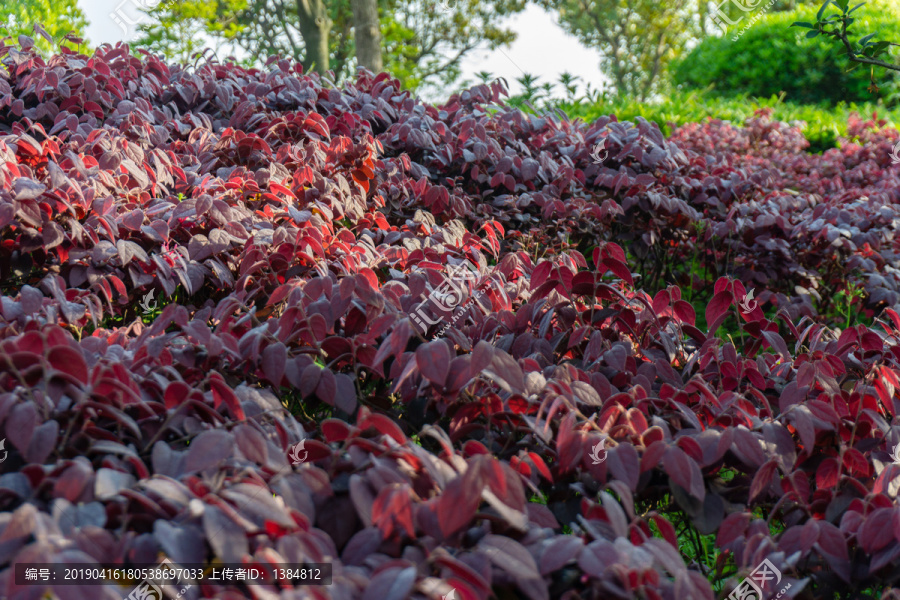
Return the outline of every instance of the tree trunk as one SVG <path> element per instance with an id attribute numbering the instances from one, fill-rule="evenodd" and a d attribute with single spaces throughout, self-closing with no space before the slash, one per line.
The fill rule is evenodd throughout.
<path id="1" fill-rule="evenodd" d="M 380 24 L 378 14 L 377 0 L 351 0 L 355 32 L 356 54 L 359 66 L 366 68 L 375 73 L 380 73 L 383 69 Z"/>
<path id="2" fill-rule="evenodd" d="M 314 71 L 319 73 L 323 73 L 329 70 L 329 39 L 332 22 L 328 15 L 327 9 L 323 0 L 297 0 L 297 6 L 300 30 L 304 41 L 306 55 L 303 65 L 306 72 Z"/>

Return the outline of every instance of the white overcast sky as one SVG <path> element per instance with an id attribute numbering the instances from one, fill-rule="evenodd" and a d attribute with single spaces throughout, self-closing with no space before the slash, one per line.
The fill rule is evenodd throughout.
<path id="1" fill-rule="evenodd" d="M 509 84 L 511 93 L 519 92 L 520 87 L 514 80 L 525 72 L 539 76 L 539 83 L 557 82 L 559 74 L 566 71 L 581 77 L 581 91 L 585 83 L 590 83 L 592 88 L 602 87 L 604 78 L 599 69 L 599 57 L 597 51 L 583 47 L 575 38 L 562 30 L 557 23 L 555 16 L 532 4 L 525 11 L 508 19 L 505 23 L 518 34 L 517 40 L 509 47 L 496 51 L 472 51 L 464 63 L 463 78 L 475 82 L 475 72 L 488 71 L 499 77 L 504 77 Z M 77 0 L 89 23 L 86 36 L 95 46 L 105 42 L 114 43 L 124 38 L 123 30 L 114 23 L 110 16 L 124 1 L 129 14 L 135 14 L 130 3 L 157 5 L 159 0 Z"/>

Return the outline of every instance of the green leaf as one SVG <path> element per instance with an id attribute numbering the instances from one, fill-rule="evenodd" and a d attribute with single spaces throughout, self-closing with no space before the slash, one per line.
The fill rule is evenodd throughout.
<path id="1" fill-rule="evenodd" d="M 819 10 L 817 14 L 817 21 L 821 21 L 823 15 L 825 10 L 831 2 L 833 0 L 826 0 L 822 6 Z"/>
<path id="2" fill-rule="evenodd" d="M 814 29 L 816 27 L 812 24 L 807 22 L 795 22 L 790 26 L 792 27 L 796 26 L 810 29 Z"/>
<path id="3" fill-rule="evenodd" d="M 819 31 L 815 30 L 811 31 L 806 34 L 806 38 L 813 38 L 817 37 L 820 33 Z"/>
<path id="4" fill-rule="evenodd" d="M 835 4 L 846 14 L 848 9 L 849 3 L 850 0 L 835 0 Z"/>
<path id="5" fill-rule="evenodd" d="M 873 33 L 867 35 L 859 40 L 859 42 L 860 46 L 865 47 L 868 45 L 867 42 L 876 35 Z"/>
<path id="6" fill-rule="evenodd" d="M 847 14 L 849 15 L 850 14 L 861 7 L 865 4 L 865 2 L 861 2 L 849 10 Z"/>

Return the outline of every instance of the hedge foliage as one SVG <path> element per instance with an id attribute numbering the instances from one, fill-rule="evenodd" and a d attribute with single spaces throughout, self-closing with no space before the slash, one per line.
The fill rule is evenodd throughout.
<path id="1" fill-rule="evenodd" d="M 891 160 L 898 133 L 880 123 L 851 119 L 853 142 L 815 156 L 798 130 L 762 112 L 740 127 L 718 121 L 684 125 L 666 138 L 654 124 L 601 118 L 590 125 L 504 107 L 502 85 L 473 87 L 438 107 L 421 103 L 383 73 L 336 88 L 287 61 L 271 60 L 263 71 L 207 61 L 190 70 L 108 46 L 87 57 L 67 50 L 44 63 L 25 38 L 19 47 L 0 46 L 0 434 L 8 452 L 0 467 L 0 595 L 7 598 L 122 598 L 119 586 L 18 585 L 12 576 L 15 563 L 54 562 L 108 566 L 152 562 L 334 563 L 334 582 L 326 588 L 199 581 L 183 598 L 320 598 L 382 600 L 494 597 L 713 600 L 767 560 L 781 575 L 764 586 L 767 595 L 789 586 L 782 598 L 857 598 L 890 592 L 900 561 L 900 466 L 892 454 L 900 439 L 900 314 L 900 167 Z M 466 264 L 473 275 L 448 287 L 448 278 Z"/>
<path id="2" fill-rule="evenodd" d="M 672 79 L 675 84 L 688 89 L 703 89 L 713 85 L 716 94 L 725 97 L 745 95 L 765 97 L 786 93 L 786 100 L 796 103 L 808 104 L 871 101 L 878 96 L 869 91 L 870 81 L 869 70 L 849 62 L 841 53 L 837 44 L 823 43 L 821 39 L 805 39 L 805 30 L 789 27 L 794 21 L 815 21 L 816 6 L 802 6 L 793 11 L 766 14 L 760 18 L 735 41 L 734 37 L 742 30 L 742 22 L 732 26 L 724 36 L 706 38 L 672 68 Z M 896 5 L 873 3 L 857 13 L 859 31 L 878 32 L 879 39 L 900 40 L 900 14 Z M 897 72 L 888 72 L 879 77 L 879 85 L 895 86 L 898 78 Z M 744 19 L 744 23 L 757 14 L 750 12 Z"/>
<path id="3" fill-rule="evenodd" d="M 571 118 L 580 118 L 588 122 L 613 114 L 620 120 L 633 121 L 640 117 L 657 124 L 666 135 L 683 125 L 716 119 L 741 125 L 761 109 L 769 109 L 774 120 L 795 125 L 810 144 L 809 151 L 819 153 L 838 146 L 840 140 L 851 138 L 848 122 L 853 114 L 878 118 L 893 122 L 900 112 L 888 108 L 882 103 L 840 103 L 835 106 L 800 104 L 784 101 L 783 97 L 756 98 L 747 96 L 725 98 L 717 96 L 712 90 L 687 92 L 673 91 L 654 101 L 643 102 L 612 96 L 601 96 L 593 100 L 581 99 L 575 102 L 564 102 L 557 105 Z"/>

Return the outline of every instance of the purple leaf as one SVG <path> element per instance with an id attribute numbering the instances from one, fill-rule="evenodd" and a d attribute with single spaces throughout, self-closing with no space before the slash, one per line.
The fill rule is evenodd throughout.
<path id="1" fill-rule="evenodd" d="M 185 462 L 185 469 L 189 472 L 201 471 L 212 467 L 233 455 L 234 436 L 230 433 L 222 430 L 209 430 L 200 434 L 192 441 L 188 450 Z"/>

